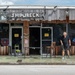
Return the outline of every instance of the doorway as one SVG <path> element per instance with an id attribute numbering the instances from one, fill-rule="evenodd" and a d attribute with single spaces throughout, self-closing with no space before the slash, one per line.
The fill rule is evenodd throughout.
<path id="1" fill-rule="evenodd" d="M 29 43 L 30 51 L 30 55 L 40 55 L 40 27 L 30 27 L 29 30 L 30 35 L 29 36 Z"/>
<path id="2" fill-rule="evenodd" d="M 11 49 L 13 54 L 15 51 L 15 49 L 21 50 L 20 51 L 22 54 L 23 46 L 23 28 L 21 27 L 11 27 Z"/>
<path id="3" fill-rule="evenodd" d="M 42 50 L 42 54 L 46 54 L 47 53 L 46 48 L 48 46 L 50 46 L 53 41 L 53 28 L 51 27 L 42 27 L 42 36 L 41 34 L 42 38 L 42 48 L 41 46 Z"/>

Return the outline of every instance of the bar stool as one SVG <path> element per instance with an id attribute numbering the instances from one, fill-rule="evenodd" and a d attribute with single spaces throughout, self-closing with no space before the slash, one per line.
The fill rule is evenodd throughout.
<path id="1" fill-rule="evenodd" d="M 46 46 L 46 53 L 47 51 L 46 57 L 47 57 L 49 53 L 51 58 L 51 47 L 50 46 Z"/>
<path id="2" fill-rule="evenodd" d="M 53 54 L 56 58 L 56 42 L 53 42 L 52 44 Z"/>
<path id="3" fill-rule="evenodd" d="M 50 52 L 50 57 L 52 57 L 54 53 L 55 56 L 55 50 L 56 42 L 52 42 L 51 45 L 52 46 L 46 46 L 46 51 L 47 53 L 46 58 Z"/>

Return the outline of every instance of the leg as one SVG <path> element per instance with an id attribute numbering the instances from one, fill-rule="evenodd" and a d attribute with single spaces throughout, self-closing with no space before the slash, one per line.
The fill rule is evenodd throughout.
<path id="1" fill-rule="evenodd" d="M 67 54 L 69 58 L 70 55 L 70 48 L 68 44 L 67 49 Z"/>
<path id="2" fill-rule="evenodd" d="M 61 45 L 62 51 L 62 55 L 64 58 L 65 52 L 65 50 L 64 45 Z"/>
<path id="3" fill-rule="evenodd" d="M 62 59 L 64 59 L 65 53 L 65 46 L 64 45 L 60 46 L 62 47 Z"/>
<path id="4" fill-rule="evenodd" d="M 51 58 L 53 55 L 53 49 L 51 49 L 51 53 L 50 51 L 51 54 Z"/>
<path id="5" fill-rule="evenodd" d="M 48 56 L 48 52 L 49 48 L 47 46 L 46 48 L 46 53 L 47 51 L 46 58 Z"/>
<path id="6" fill-rule="evenodd" d="M 62 55 L 64 58 L 65 54 L 65 51 L 63 49 L 62 51 Z"/>
<path id="7" fill-rule="evenodd" d="M 70 55 L 70 51 L 68 49 L 67 52 L 68 58 Z"/>
<path id="8" fill-rule="evenodd" d="M 64 59 L 65 54 L 65 50 L 62 50 L 62 59 Z"/>

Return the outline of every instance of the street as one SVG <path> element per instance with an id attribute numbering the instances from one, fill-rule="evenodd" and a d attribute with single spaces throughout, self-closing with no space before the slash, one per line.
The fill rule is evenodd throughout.
<path id="1" fill-rule="evenodd" d="M 75 65 L 1 65 L 0 68 L 0 75 L 75 75 Z"/>

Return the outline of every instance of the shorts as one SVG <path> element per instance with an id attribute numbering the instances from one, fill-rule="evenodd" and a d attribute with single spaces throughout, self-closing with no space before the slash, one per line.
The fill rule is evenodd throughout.
<path id="1" fill-rule="evenodd" d="M 70 49 L 69 45 L 62 45 L 61 48 L 62 46 L 62 50 L 69 50 Z"/>

